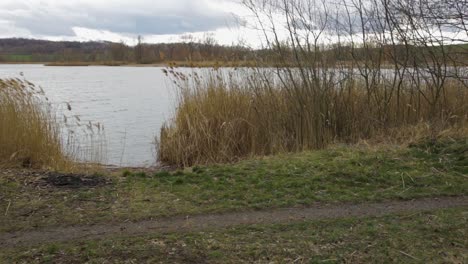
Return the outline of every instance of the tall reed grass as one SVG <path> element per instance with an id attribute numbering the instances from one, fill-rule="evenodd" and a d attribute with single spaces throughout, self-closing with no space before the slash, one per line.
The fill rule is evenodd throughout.
<path id="1" fill-rule="evenodd" d="M 72 130 L 64 131 L 66 122 L 58 121 L 56 109 L 49 102 L 42 89 L 25 80 L 17 79 L 0 79 L 0 166 L 37 168 L 55 170 L 76 170 L 79 166 L 81 161 L 96 161 L 101 157 L 102 149 L 102 143 L 89 145 L 85 151 L 83 151 L 78 140 L 83 140 L 83 137 L 78 138 Z M 71 110 L 71 106 L 67 105 L 67 110 Z"/>
<path id="2" fill-rule="evenodd" d="M 60 129 L 56 122 L 55 118 L 51 111 L 50 105 L 43 101 L 43 92 L 32 84 L 16 79 L 8 79 L 6 80 L 0 80 L 0 162 L 10 165 L 18 165 L 32 167 L 62 167 L 70 161 L 63 152 L 60 137 Z"/>
<path id="3" fill-rule="evenodd" d="M 159 160 L 165 163 L 182 166 L 188 166 L 203 163 L 231 162 L 245 157 L 322 148 L 333 142 L 356 142 L 363 139 L 381 138 L 405 140 L 416 135 L 415 130 L 420 137 L 434 135 L 447 129 L 465 129 L 467 125 L 468 105 L 468 90 L 456 80 L 445 82 L 442 98 L 435 105 L 422 97 L 429 96 L 431 89 L 429 84 L 415 83 L 409 77 L 399 87 L 398 95 L 390 95 L 388 87 L 393 78 L 379 78 L 379 82 L 374 84 L 372 90 L 367 90 L 363 79 L 355 76 L 323 72 L 322 77 L 305 82 L 296 69 L 291 76 L 286 72 L 279 77 L 268 70 L 253 69 L 232 71 L 220 70 L 206 73 L 202 76 L 195 74 L 188 75 L 170 71 L 179 88 L 179 97 L 177 109 L 173 118 L 162 127 L 157 146 Z"/>

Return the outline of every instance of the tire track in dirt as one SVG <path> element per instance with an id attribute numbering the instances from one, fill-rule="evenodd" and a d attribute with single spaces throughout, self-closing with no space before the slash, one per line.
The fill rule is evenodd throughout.
<path id="1" fill-rule="evenodd" d="M 75 226 L 40 229 L 36 230 L 5 233 L 0 234 L 0 247 L 6 248 L 20 246 L 31 246 L 44 243 L 48 243 L 74 241 L 100 239 L 116 237 L 126 237 L 177 232 L 187 232 L 227 228 L 242 225 L 290 223 L 302 221 L 346 218 L 353 217 L 375 217 L 398 213 L 419 212 L 440 209 L 460 207 L 468 207 L 468 196 L 460 196 L 458 197 L 449 197 L 427 198 L 405 201 L 388 201 L 377 203 L 370 203 L 352 204 L 348 203 L 331 205 L 319 204 L 302 208 L 293 208 L 273 209 L 256 211 L 230 212 L 218 214 L 205 214 L 185 217 L 181 216 L 134 222 L 100 224 L 84 226 Z"/>

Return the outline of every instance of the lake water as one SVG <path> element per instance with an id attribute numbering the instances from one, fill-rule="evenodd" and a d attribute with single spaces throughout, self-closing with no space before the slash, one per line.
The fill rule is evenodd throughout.
<path id="1" fill-rule="evenodd" d="M 176 92 L 169 78 L 162 72 L 162 68 L 152 67 L 48 67 L 41 65 L 0 65 L 0 78 L 11 77 L 21 77 L 20 73 L 29 81 L 41 86 L 50 100 L 55 106 L 69 101 L 73 109 L 73 113 L 79 115 L 82 123 L 87 123 L 88 121 L 99 122 L 104 125 L 106 142 L 105 147 L 105 163 L 124 166 L 150 166 L 155 164 L 155 148 L 153 142 L 163 122 L 171 117 L 174 111 Z"/>

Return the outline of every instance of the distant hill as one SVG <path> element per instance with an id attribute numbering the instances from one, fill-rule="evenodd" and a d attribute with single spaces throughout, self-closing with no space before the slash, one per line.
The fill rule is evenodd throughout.
<path id="1" fill-rule="evenodd" d="M 65 49 L 75 49 L 89 52 L 99 50 L 103 51 L 110 47 L 111 42 L 83 42 L 61 41 L 52 41 L 32 39 L 16 38 L 10 38 L 8 39 L 0 39 L 0 54 L 21 54 L 44 53 L 57 53 L 62 51 Z"/>
<path id="2" fill-rule="evenodd" d="M 157 44 L 147 44 L 143 43 L 133 47 L 120 43 L 91 41 L 89 42 L 65 41 L 52 41 L 32 39 L 16 38 L 10 38 L 6 39 L 0 39 L 0 62 L 107 62 L 111 61 L 143 63 L 154 63 L 166 61 L 188 61 L 223 60 L 237 60 L 246 59 L 251 52 L 249 49 L 237 46 L 223 46 L 215 44 L 194 42 L 183 43 Z"/>
<path id="3" fill-rule="evenodd" d="M 78 59 L 77 57 L 82 58 L 79 60 L 90 60 L 93 56 L 91 55 L 102 54 L 111 47 L 111 43 L 107 42 L 83 42 L 61 41 L 52 41 L 32 39 L 14 38 L 7 39 L 0 39 L 0 61 L 7 62 L 47 62 L 71 59 Z"/>

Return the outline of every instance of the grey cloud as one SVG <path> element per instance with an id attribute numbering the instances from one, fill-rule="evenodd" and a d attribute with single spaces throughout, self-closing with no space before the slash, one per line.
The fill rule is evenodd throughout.
<path id="1" fill-rule="evenodd" d="M 114 1 L 109 1 L 109 8 L 98 7 L 90 5 L 77 5 L 73 7 L 57 7 L 50 4 L 46 5 L 12 5 L 8 11 L 0 11 L 0 18 L 12 22 L 16 27 L 26 29 L 35 35 L 60 36 L 74 36 L 73 27 L 84 27 L 93 29 L 106 30 L 119 33 L 140 34 L 178 34 L 187 32 L 206 31 L 213 30 L 234 23 L 235 19 L 232 14 L 202 5 L 203 1 L 172 0 L 176 2 L 188 3 L 181 8 L 167 8 L 159 10 L 154 6 L 153 1 L 148 1 L 146 6 L 142 3 L 131 10 L 119 9 L 119 6 L 113 6 Z"/>

